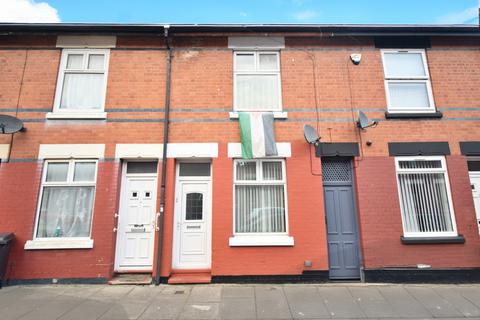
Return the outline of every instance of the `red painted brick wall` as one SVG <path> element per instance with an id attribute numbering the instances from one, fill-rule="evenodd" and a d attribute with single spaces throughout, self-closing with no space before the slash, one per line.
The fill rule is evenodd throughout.
<path id="1" fill-rule="evenodd" d="M 463 244 L 441 244 L 407 245 L 401 243 L 400 238 L 403 233 L 394 161 L 394 157 L 373 157 L 357 162 L 356 175 L 358 198 L 358 206 L 362 237 L 362 245 L 365 269 L 371 269 L 389 267 L 415 267 L 419 264 L 428 264 L 435 268 L 476 267 L 480 266 L 480 242 L 473 204 L 465 156 L 447 156 L 447 162 L 448 172 L 458 233 L 463 235 L 467 241 Z"/>
<path id="2" fill-rule="evenodd" d="M 312 269 L 327 270 L 328 266 L 321 177 L 310 174 L 310 154 L 302 132 L 303 123 L 314 125 L 318 115 L 320 136 L 324 142 L 359 141 L 362 148 L 356 171 L 361 242 L 365 268 L 408 266 L 424 263 L 437 267 L 479 267 L 479 242 L 465 159 L 459 155 L 458 141 L 480 140 L 479 75 L 478 43 L 462 39 L 441 38 L 432 40 L 433 46 L 427 52 L 436 106 L 445 114 L 442 120 L 399 121 L 385 120 L 386 103 L 380 51 L 374 48 L 372 38 L 351 39 L 311 36 L 286 38 L 287 49 L 281 51 L 282 106 L 288 113 L 288 121 L 277 120 L 275 126 L 277 141 L 292 143 L 292 157 L 286 160 L 288 197 L 289 230 L 295 241 L 295 247 L 240 248 L 227 246 L 233 231 L 232 179 L 233 163 L 227 156 L 227 142 L 239 142 L 238 121 L 228 119 L 233 106 L 233 54 L 227 47 L 227 36 L 180 37 L 173 40 L 170 142 L 219 142 L 219 157 L 213 160 L 213 199 L 212 274 L 217 275 L 275 274 L 298 274 L 302 272 L 304 259 L 313 261 Z M 4 37 L 0 38 L 0 113 L 14 115 L 18 103 L 18 116 L 26 121 L 27 132 L 15 134 L 12 152 L 13 162 L 0 165 L 0 231 L 15 231 L 18 237 L 13 250 L 9 274 L 10 278 L 109 277 L 113 270 L 115 240 L 113 215 L 117 209 L 120 178 L 118 161 L 100 161 L 92 233 L 95 244 L 94 250 L 60 250 L 24 251 L 23 244 L 32 237 L 42 164 L 36 162 L 39 144 L 68 143 L 105 143 L 107 160 L 114 158 L 116 143 L 162 143 L 165 96 L 165 44 L 160 37 L 117 37 L 117 49 L 111 50 L 106 103 L 107 121 L 73 121 L 45 120 L 46 113 L 52 110 L 61 51 L 55 47 L 55 37 Z M 400 243 L 402 229 L 393 158 L 388 156 L 388 141 L 448 141 L 452 152 L 447 161 L 458 229 L 467 239 L 464 245 L 431 245 L 407 246 Z M 167 165 L 167 195 L 161 276 L 168 276 L 171 270 L 175 173 L 175 159 L 169 159 Z M 377 127 L 359 133 L 355 125 L 356 113 L 350 108 L 363 108 L 369 117 L 382 120 Z M 349 54 L 362 51 L 362 62 L 357 67 L 350 63 Z M 320 172 L 319 159 L 314 159 L 314 172 Z M 0 136 L 0 143 L 10 143 L 10 136 Z M 364 144 L 367 140 L 374 142 L 369 148 Z"/>
<path id="3" fill-rule="evenodd" d="M 93 213 L 92 236 L 94 240 L 94 248 L 87 250 L 24 250 L 25 241 L 32 239 L 43 164 L 41 162 L 25 163 L 14 162 L 0 165 L 0 183 L 3 187 L 0 199 L 0 210 L 2 217 L 0 228 L 5 231 L 14 232 L 16 237 L 11 254 L 7 277 L 13 279 L 60 278 L 109 278 L 112 274 L 114 250 L 114 235 L 112 231 L 114 224 L 114 216 L 118 200 L 119 170 L 117 162 L 99 162 L 98 169 L 98 175 Z"/>

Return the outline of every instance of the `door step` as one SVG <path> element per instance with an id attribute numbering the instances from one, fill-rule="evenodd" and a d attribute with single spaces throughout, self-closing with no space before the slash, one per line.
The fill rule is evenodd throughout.
<path id="1" fill-rule="evenodd" d="M 151 273 L 146 274 L 144 273 L 125 273 L 121 274 L 116 274 L 113 279 L 111 279 L 108 283 L 111 285 L 148 285 L 152 283 L 152 277 Z"/>
<path id="2" fill-rule="evenodd" d="M 211 269 L 195 269 L 185 270 L 173 269 L 171 275 L 168 280 L 168 284 L 202 284 L 211 283 Z"/>

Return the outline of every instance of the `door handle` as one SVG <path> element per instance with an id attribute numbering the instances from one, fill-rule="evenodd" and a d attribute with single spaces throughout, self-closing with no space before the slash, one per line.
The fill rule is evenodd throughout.
<path id="1" fill-rule="evenodd" d="M 156 231 L 159 231 L 160 230 L 159 226 L 159 222 L 160 214 L 158 211 L 156 214 L 156 216 L 155 220 L 153 224 L 155 228 Z"/>

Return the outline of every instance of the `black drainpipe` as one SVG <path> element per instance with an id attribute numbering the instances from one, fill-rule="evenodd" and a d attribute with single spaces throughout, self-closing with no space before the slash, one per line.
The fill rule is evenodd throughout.
<path id="1" fill-rule="evenodd" d="M 168 135 L 169 122 L 170 102 L 171 67 L 171 49 L 169 43 L 169 27 L 167 24 L 164 28 L 164 35 L 166 43 L 166 83 L 165 106 L 164 122 L 163 143 L 162 168 L 161 179 L 160 209 L 158 237 L 157 248 L 157 264 L 155 280 L 155 285 L 160 285 L 161 260 L 162 256 L 163 234 L 165 207 L 165 197 L 166 177 L 167 157 Z"/>

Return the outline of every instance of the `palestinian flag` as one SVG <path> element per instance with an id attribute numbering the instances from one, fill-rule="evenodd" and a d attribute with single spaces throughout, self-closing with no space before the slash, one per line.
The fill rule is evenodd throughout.
<path id="1" fill-rule="evenodd" d="M 240 112 L 239 115 L 241 144 L 242 150 L 242 158 L 246 159 L 259 158 L 278 155 L 276 147 L 274 129 L 274 118 L 273 113 L 251 112 Z"/>

